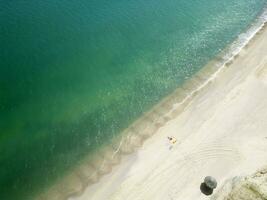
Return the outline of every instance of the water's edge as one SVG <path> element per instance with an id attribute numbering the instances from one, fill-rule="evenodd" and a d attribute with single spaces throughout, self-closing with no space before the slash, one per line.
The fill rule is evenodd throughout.
<path id="1" fill-rule="evenodd" d="M 37 199 L 48 200 L 65 200 L 72 197 L 81 195 L 88 186 L 97 182 L 104 175 L 112 171 L 112 167 L 120 163 L 121 157 L 132 153 L 142 146 L 143 142 L 157 132 L 158 129 L 181 113 L 196 95 L 213 81 L 223 72 L 225 68 L 229 67 L 233 61 L 239 55 L 240 51 L 248 46 L 251 41 L 266 28 L 267 18 L 267 11 L 265 8 L 262 13 L 247 30 L 247 31 L 238 36 L 237 40 L 225 49 L 221 54 L 217 56 L 201 69 L 191 78 L 186 81 L 183 85 L 175 90 L 172 94 L 168 96 L 137 120 L 114 139 L 109 145 L 102 148 L 92 160 L 92 156 L 81 161 L 77 167 L 69 174 L 44 193 L 35 198 Z"/>

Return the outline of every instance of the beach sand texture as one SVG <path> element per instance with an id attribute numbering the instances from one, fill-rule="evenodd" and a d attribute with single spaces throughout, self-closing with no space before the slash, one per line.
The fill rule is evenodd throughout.
<path id="1" fill-rule="evenodd" d="M 210 175 L 217 179 L 218 185 L 214 192 L 219 192 L 226 181 L 234 177 L 244 176 L 252 173 L 267 164 L 267 29 L 263 28 L 249 43 L 230 64 L 223 68 L 218 76 L 209 84 L 199 92 L 194 97 L 186 106 L 183 111 L 157 130 L 153 136 L 146 140 L 139 150 L 129 156 L 123 157 L 121 164 L 114 167 L 111 173 L 104 176 L 85 190 L 82 195 L 71 199 L 80 200 L 150 200 L 207 199 L 211 198 L 201 193 L 199 187 L 205 176 Z M 178 141 L 170 149 L 170 144 L 166 138 L 173 135 Z"/>

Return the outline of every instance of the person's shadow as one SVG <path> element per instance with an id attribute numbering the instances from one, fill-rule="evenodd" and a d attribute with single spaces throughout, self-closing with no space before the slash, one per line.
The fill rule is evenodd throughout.
<path id="1" fill-rule="evenodd" d="M 207 185 L 203 182 L 202 184 L 201 182 L 200 188 L 201 192 L 206 195 L 211 195 L 213 193 L 213 189 L 210 188 L 206 186 Z"/>

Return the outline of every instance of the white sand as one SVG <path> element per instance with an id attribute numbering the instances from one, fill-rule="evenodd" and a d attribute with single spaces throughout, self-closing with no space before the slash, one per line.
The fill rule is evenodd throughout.
<path id="1" fill-rule="evenodd" d="M 215 80 L 199 93 L 195 97 L 181 114 L 158 130 L 156 134 L 147 140 L 137 152 L 124 158 L 121 164 L 115 167 L 111 173 L 103 177 L 96 183 L 87 188 L 82 196 L 71 199 L 82 200 L 183 200 L 210 199 L 199 191 L 199 187 L 205 176 L 210 175 L 215 177 L 218 182 L 218 187 L 215 192 L 219 190 L 226 180 L 235 176 L 242 176 L 252 173 L 267 164 L 267 29 L 265 28 L 240 54 L 229 67 L 224 70 Z M 174 136 L 178 142 L 171 148 L 166 136 Z"/>

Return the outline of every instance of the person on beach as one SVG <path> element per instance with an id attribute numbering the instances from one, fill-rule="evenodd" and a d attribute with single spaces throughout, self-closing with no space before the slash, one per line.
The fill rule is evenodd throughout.
<path id="1" fill-rule="evenodd" d="M 171 136 L 170 138 L 169 136 L 167 137 L 169 141 L 173 144 L 175 144 L 177 140 L 173 137 Z"/>

